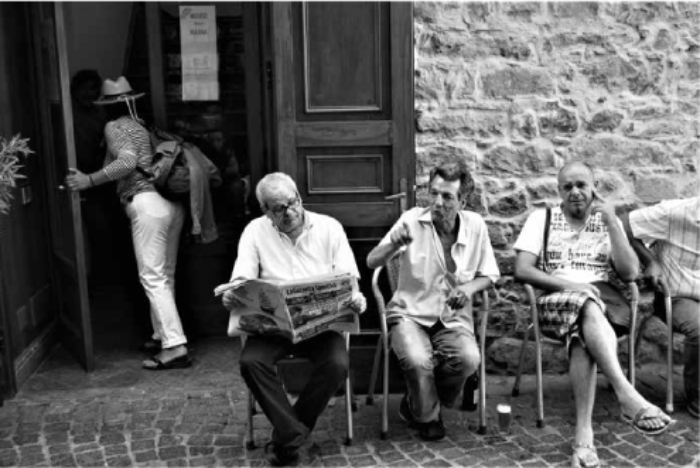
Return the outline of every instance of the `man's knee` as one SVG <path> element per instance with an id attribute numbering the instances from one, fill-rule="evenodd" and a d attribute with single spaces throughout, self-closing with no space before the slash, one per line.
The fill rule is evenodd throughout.
<path id="1" fill-rule="evenodd" d="M 342 380 L 347 376 L 349 369 L 349 358 L 348 353 L 344 350 L 341 352 L 335 352 L 330 354 L 323 362 L 323 371 L 328 377 L 330 379 Z"/>
<path id="2" fill-rule="evenodd" d="M 408 350 L 400 355 L 397 352 L 397 356 L 401 369 L 405 371 L 432 371 L 434 367 L 434 363 L 432 356 L 419 350 Z"/>
<path id="3" fill-rule="evenodd" d="M 463 346 L 460 350 L 452 355 L 446 357 L 443 362 L 442 369 L 443 371 L 451 374 L 467 376 L 472 375 L 477 370 L 481 360 L 477 346 Z"/>
<path id="4" fill-rule="evenodd" d="M 250 373 L 262 368 L 264 366 L 263 362 L 259 359 L 252 353 L 246 353 L 245 349 L 241 354 L 239 361 L 239 365 L 242 376 L 250 375 Z"/>

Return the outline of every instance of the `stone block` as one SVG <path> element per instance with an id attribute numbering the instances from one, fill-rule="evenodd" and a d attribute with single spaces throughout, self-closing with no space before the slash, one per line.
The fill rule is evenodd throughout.
<path id="1" fill-rule="evenodd" d="M 635 193 L 640 199 L 646 202 L 652 202 L 669 199 L 679 198 L 679 188 L 677 179 L 673 176 L 665 175 L 652 175 L 650 176 L 639 176 L 635 182 Z"/>
<path id="2" fill-rule="evenodd" d="M 551 96 L 554 92 L 554 83 L 552 78 L 547 70 L 513 66 L 484 72 L 482 76 L 481 82 L 484 95 L 491 98 L 508 98 L 521 95 L 538 95 Z"/>
<path id="3" fill-rule="evenodd" d="M 563 107 L 555 103 L 551 109 L 538 113 L 540 134 L 545 137 L 564 136 L 571 136 L 576 133 L 579 127 L 579 122 L 578 115 L 576 110 Z"/>
<path id="4" fill-rule="evenodd" d="M 492 246 L 497 248 L 501 247 L 505 247 L 514 241 L 512 227 L 510 223 L 506 223 L 499 221 L 491 220 L 487 222 L 487 226 L 491 243 Z"/>
<path id="5" fill-rule="evenodd" d="M 543 144 L 538 143 L 521 148 L 515 148 L 507 146 L 499 146 L 487 152 L 482 160 L 482 167 L 497 174 L 514 174 L 522 177 L 523 174 L 546 171 L 546 169 L 556 167 L 557 163 L 557 159 L 552 149 Z"/>
<path id="6" fill-rule="evenodd" d="M 501 197 L 489 205 L 489 212 L 500 216 L 511 217 L 521 214 L 527 211 L 529 207 L 527 193 L 521 189 L 509 194 Z"/>
<path id="7" fill-rule="evenodd" d="M 537 179 L 527 182 L 526 187 L 531 200 L 545 200 L 558 197 L 558 186 L 555 178 L 549 178 L 547 179 Z"/>
<path id="8" fill-rule="evenodd" d="M 631 170 L 653 166 L 666 166 L 672 164 L 669 154 L 665 147 L 657 143 L 652 142 L 632 140 L 618 135 L 604 134 L 597 134 L 573 138 L 569 151 L 569 159 L 578 159 L 586 161 L 597 169 L 622 168 Z"/>
<path id="9" fill-rule="evenodd" d="M 594 132 L 610 132 L 618 127 L 624 116 L 619 112 L 611 110 L 604 110 L 594 114 L 591 118 L 587 125 L 588 129 Z"/>
<path id="10" fill-rule="evenodd" d="M 463 135 L 469 137 L 477 136 L 482 137 L 502 137 L 505 135 L 507 126 L 507 117 L 500 113 L 471 111 L 428 112 L 424 112 L 417 118 L 416 125 L 418 131 L 425 132 L 458 132 Z"/>
<path id="11" fill-rule="evenodd" d="M 553 2 L 548 4 L 552 14 L 558 18 L 566 18 L 576 20 L 586 20 L 596 18 L 598 14 L 599 6 L 598 2 Z"/>

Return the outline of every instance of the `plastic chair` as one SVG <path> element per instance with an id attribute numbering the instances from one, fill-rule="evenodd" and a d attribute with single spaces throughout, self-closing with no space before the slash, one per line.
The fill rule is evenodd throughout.
<path id="1" fill-rule="evenodd" d="M 531 323 L 526 330 L 524 339 L 522 345 L 516 377 L 512 391 L 512 396 L 517 397 L 520 393 L 520 383 L 525 354 L 531 331 L 534 329 L 535 345 L 536 377 L 536 389 L 537 395 L 536 399 L 537 419 L 536 424 L 538 428 L 544 427 L 543 391 L 542 348 L 538 317 L 538 313 L 534 289 L 531 285 L 526 283 L 524 285 L 528 298 L 531 314 Z M 637 313 L 639 298 L 639 291 L 636 283 L 634 281 L 625 283 L 630 290 L 631 297 L 630 302 L 630 331 L 628 341 L 629 362 L 628 363 L 628 379 L 634 386 L 635 378 L 635 365 L 634 352 L 635 346 L 634 331 L 636 327 Z M 549 340 L 554 343 L 562 343 L 556 340 Z"/>
<path id="2" fill-rule="evenodd" d="M 374 392 L 378 378 L 379 364 L 383 357 L 382 379 L 383 383 L 383 395 L 380 438 L 384 440 L 388 438 L 388 405 L 389 383 L 389 361 L 391 349 L 389 345 L 389 336 L 386 318 L 386 302 L 379 285 L 381 273 L 386 272 L 392 295 L 397 287 L 400 264 L 399 257 L 395 255 L 386 264 L 375 269 L 372 280 L 372 289 L 377 304 L 380 321 L 380 336 L 377 344 L 366 403 L 371 406 L 374 401 Z M 478 404 L 479 418 L 479 434 L 486 434 L 486 394 L 485 349 L 486 326 L 488 321 L 489 302 L 488 291 L 484 290 L 482 294 L 481 319 L 479 330 L 479 340 L 480 352 L 482 357 L 479 370 L 480 377 L 479 382 Z"/>
<path id="3" fill-rule="evenodd" d="M 673 335 L 672 312 L 672 305 L 670 291 L 665 281 L 661 279 L 661 285 L 664 301 L 665 316 L 667 328 L 667 357 L 666 362 L 667 366 L 666 383 L 666 406 L 665 404 L 666 413 L 670 414 L 674 412 L 673 395 Z M 654 313 L 643 316 L 635 341 L 634 354 L 636 356 L 638 351 L 639 345 L 650 319 L 654 318 Z"/>
<path id="4" fill-rule="evenodd" d="M 345 381 L 346 426 L 347 432 L 345 443 L 348 446 L 352 445 L 353 439 L 353 420 L 352 413 L 357 410 L 354 400 L 352 384 L 349 371 Z M 257 412 L 255 398 L 250 389 L 247 389 L 247 435 L 246 448 L 250 450 L 255 449 L 254 428 L 254 416 Z M 290 354 L 278 361 L 278 365 L 282 364 L 311 362 L 309 358 L 296 356 Z M 350 333 L 344 332 L 342 334 L 345 340 L 346 348 L 349 354 L 350 337 Z M 246 337 L 242 335 L 242 350 L 245 345 L 245 341 Z"/>

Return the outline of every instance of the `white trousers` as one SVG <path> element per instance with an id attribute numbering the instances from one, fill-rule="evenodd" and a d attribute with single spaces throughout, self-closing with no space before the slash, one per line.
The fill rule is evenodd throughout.
<path id="1" fill-rule="evenodd" d="M 175 273 L 179 240 L 184 221 L 184 206 L 165 199 L 156 192 L 143 192 L 134 196 L 131 202 L 126 204 L 126 212 L 130 220 L 133 242 L 140 280 L 150 304 L 150 314 L 154 331 L 153 338 L 162 341 L 162 348 L 169 348 L 187 343 L 175 302 Z"/>

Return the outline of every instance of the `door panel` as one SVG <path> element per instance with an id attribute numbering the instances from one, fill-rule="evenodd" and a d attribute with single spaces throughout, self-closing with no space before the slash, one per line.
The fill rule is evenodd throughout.
<path id="1" fill-rule="evenodd" d="M 94 369 L 93 348 L 89 306 L 79 193 L 71 193 L 63 188 L 63 180 L 69 167 L 76 167 L 72 114 L 63 9 L 62 3 L 39 2 L 33 5 L 32 13 L 39 88 L 39 103 L 42 132 L 41 159 L 45 162 L 50 216 L 55 290 L 61 328 L 61 339 L 65 347 L 73 353 L 87 371 Z"/>
<path id="2" fill-rule="evenodd" d="M 272 44 L 274 52 L 274 81 L 277 158 L 277 168 L 295 178 L 307 209 L 333 216 L 343 224 L 351 242 L 362 277 L 361 287 L 367 297 L 371 297 L 370 283 L 371 273 L 365 266 L 366 255 L 398 218 L 401 212 L 413 199 L 412 190 L 414 175 L 413 106 L 413 59 L 412 8 L 411 3 L 345 2 L 312 2 L 308 3 L 272 3 Z M 388 197 L 403 191 L 403 200 Z"/>

